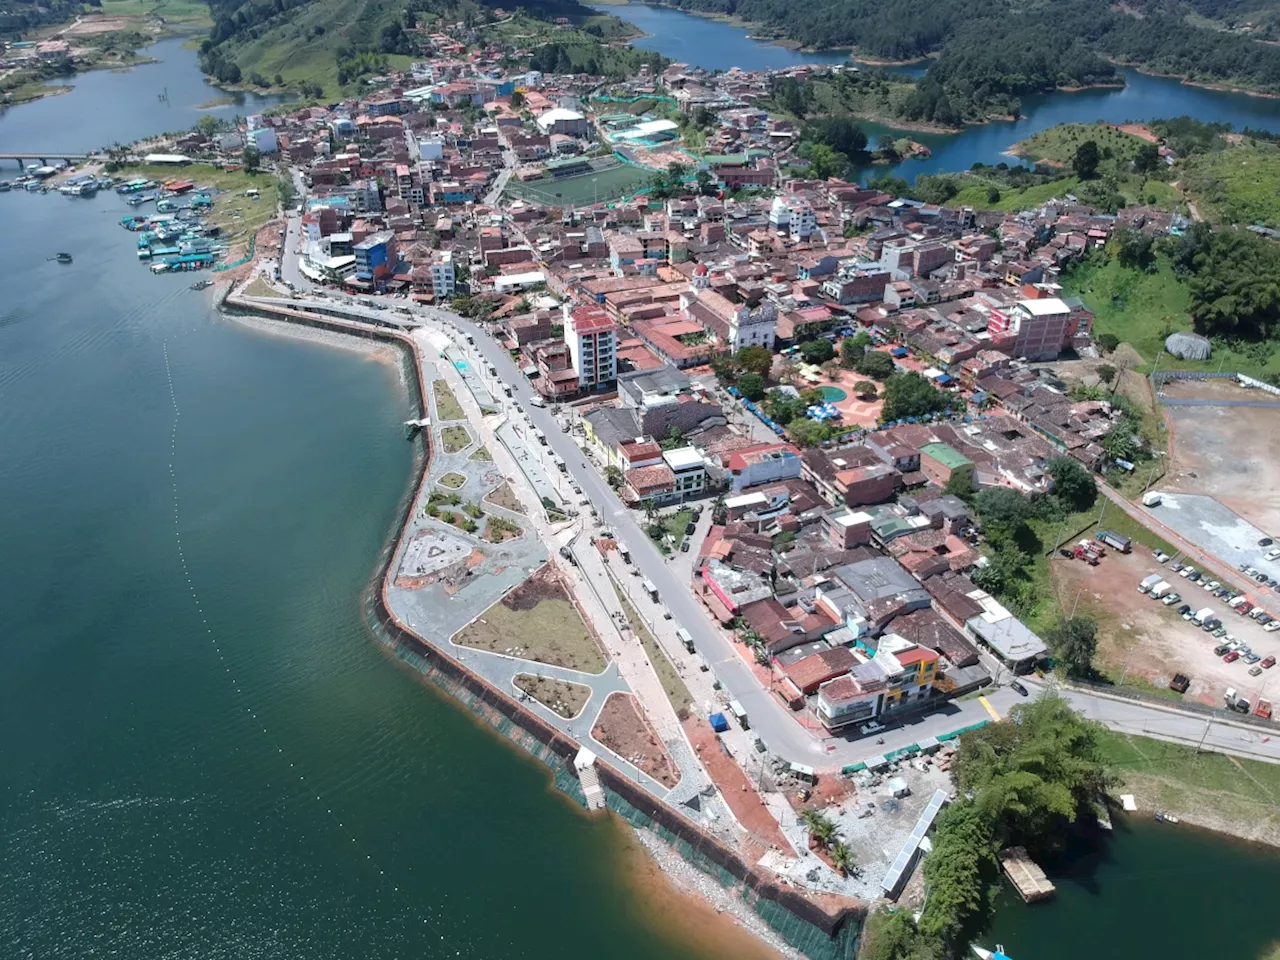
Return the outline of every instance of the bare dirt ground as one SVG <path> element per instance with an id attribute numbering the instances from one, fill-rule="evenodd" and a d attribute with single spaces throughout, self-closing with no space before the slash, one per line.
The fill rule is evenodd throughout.
<path id="1" fill-rule="evenodd" d="M 648 720 L 634 695 L 615 692 L 609 696 L 597 717 L 591 735 L 599 742 L 630 762 L 636 767 L 669 788 L 676 785 L 680 778 L 679 772 L 662 742 Z"/>
<path id="2" fill-rule="evenodd" d="M 1117 680 L 1127 664 L 1126 685 L 1146 683 L 1164 689 L 1176 671 L 1186 674 L 1193 681 L 1184 698 L 1220 706 L 1224 690 L 1231 686 L 1252 697 L 1272 676 L 1280 677 L 1280 666 L 1265 670 L 1257 678 L 1248 676 L 1249 665 L 1242 660 L 1227 664 L 1212 653 L 1219 641 L 1175 613 L 1184 602 L 1196 609 L 1213 607 L 1229 633 L 1246 642 L 1257 654 L 1280 656 L 1280 632 L 1267 633 L 1253 621 L 1226 610 L 1222 602 L 1158 564 L 1145 554 L 1123 555 L 1110 551 L 1097 568 L 1078 561 L 1055 558 L 1049 563 L 1054 584 L 1065 610 L 1071 611 L 1079 591 L 1079 610 L 1097 618 L 1099 642 L 1096 663 Z M 1152 572 L 1162 572 L 1183 599 L 1169 607 L 1138 592 L 1137 583 Z"/>
<path id="3" fill-rule="evenodd" d="M 519 674 L 513 680 L 517 687 L 564 718 L 571 719 L 577 716 L 585 706 L 591 695 L 591 690 L 588 686 L 557 679 L 528 674 Z"/>
<path id="4" fill-rule="evenodd" d="M 510 484 L 504 483 L 486 496 L 483 500 L 497 506 L 518 514 L 524 515 L 525 511 L 519 499 Z"/>
<path id="5" fill-rule="evenodd" d="M 1173 435 L 1171 467 L 1158 488 L 1213 496 L 1238 514 L 1268 532 L 1280 532 L 1280 485 L 1274 481 L 1280 474 L 1280 408 L 1210 407 L 1166 407 Z M 1276 398 L 1261 391 L 1241 389 L 1233 380 L 1209 381 L 1174 381 L 1164 385 L 1164 395 L 1173 398 L 1231 400 L 1270 400 Z"/>
<path id="6" fill-rule="evenodd" d="M 777 821 L 763 802 L 755 787 L 735 760 L 724 752 L 717 737 L 706 722 L 697 718 L 689 718 L 682 721 L 682 725 L 700 760 L 739 822 L 750 834 L 749 844 L 754 843 L 755 858 L 759 857 L 767 847 L 779 850 L 788 856 L 795 856 L 795 851 L 785 837 Z"/>

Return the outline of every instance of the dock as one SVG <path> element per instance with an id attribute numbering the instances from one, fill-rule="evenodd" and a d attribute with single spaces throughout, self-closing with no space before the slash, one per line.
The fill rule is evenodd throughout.
<path id="1" fill-rule="evenodd" d="M 1046 899 L 1054 893 L 1055 887 L 1048 879 L 1041 867 L 1032 860 L 1024 847 L 1018 846 L 1001 851 L 998 855 L 1002 868 L 1025 902 L 1030 903 Z"/>

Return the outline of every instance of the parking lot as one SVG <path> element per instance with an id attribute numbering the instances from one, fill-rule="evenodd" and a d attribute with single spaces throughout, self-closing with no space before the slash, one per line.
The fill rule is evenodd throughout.
<path id="1" fill-rule="evenodd" d="M 1225 688 L 1232 687 L 1250 696 L 1258 694 L 1273 676 L 1280 677 L 1280 668 L 1260 669 L 1259 676 L 1249 676 L 1253 665 L 1241 659 L 1228 663 L 1213 651 L 1230 637 L 1259 656 L 1259 662 L 1269 656 L 1280 657 L 1280 630 L 1271 633 L 1256 621 L 1229 610 L 1223 598 L 1215 598 L 1200 585 L 1172 571 L 1172 562 L 1158 564 L 1146 550 L 1126 555 L 1109 551 L 1096 568 L 1077 560 L 1054 559 L 1051 563 L 1055 584 L 1065 609 L 1091 614 L 1099 623 L 1098 664 L 1111 678 L 1131 684 L 1146 682 L 1165 689 L 1175 673 L 1183 673 L 1192 680 L 1185 697 L 1219 707 Z M 1169 606 L 1138 591 L 1139 583 L 1150 574 L 1158 574 L 1181 598 Z M 1226 635 L 1216 638 L 1177 612 L 1185 605 L 1193 613 L 1208 607 L 1221 623 Z"/>

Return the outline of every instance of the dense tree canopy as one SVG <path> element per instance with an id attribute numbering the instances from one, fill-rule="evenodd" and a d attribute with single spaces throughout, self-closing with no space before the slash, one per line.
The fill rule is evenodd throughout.
<path id="1" fill-rule="evenodd" d="M 926 378 L 913 371 L 890 376 L 885 383 L 883 392 L 884 402 L 881 412 L 881 420 L 886 421 L 923 416 L 948 409 L 952 404 L 952 398 L 932 385 Z"/>
<path id="2" fill-rule="evenodd" d="M 1272 336 L 1280 322 L 1280 245 L 1244 230 L 1232 229 L 1214 230 L 1206 224 L 1198 223 L 1181 237 L 1174 248 L 1175 269 L 1188 278 L 1189 308 L 1197 331 L 1204 334 L 1251 338 Z"/>
<path id="3" fill-rule="evenodd" d="M 1047 470 L 1054 481 L 1054 494 L 1065 508 L 1076 511 L 1088 509 L 1094 505 L 1097 495 L 1097 486 L 1094 476 L 1081 464 L 1071 457 L 1059 456 L 1050 461 Z"/>

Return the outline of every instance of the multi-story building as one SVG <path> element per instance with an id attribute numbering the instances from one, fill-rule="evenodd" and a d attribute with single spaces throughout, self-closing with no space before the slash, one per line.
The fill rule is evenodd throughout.
<path id="1" fill-rule="evenodd" d="M 1015 357 L 1035 361 L 1055 360 L 1070 342 L 1080 321 L 1073 319 L 1071 307 L 1056 296 L 1018 301 L 1012 308 L 991 310 L 988 331 L 996 345 L 1003 351 Z"/>
<path id="2" fill-rule="evenodd" d="M 382 211 L 382 203 L 377 181 L 371 178 L 359 180 L 352 184 L 352 199 L 358 212 L 363 213 Z"/>
<path id="3" fill-rule="evenodd" d="M 396 262 L 394 234 L 384 231 L 370 236 L 353 246 L 352 251 L 356 259 L 356 279 L 376 282 L 390 275 L 394 270 Z"/>
<path id="4" fill-rule="evenodd" d="M 433 256 L 430 266 L 433 294 L 437 303 L 446 300 L 452 299 L 455 289 L 455 274 L 453 256 L 451 251 L 437 251 Z"/>
<path id="5" fill-rule="evenodd" d="M 590 391 L 615 382 L 617 378 L 617 332 L 613 321 L 603 309 L 584 305 L 571 309 L 567 303 L 564 307 L 564 339 L 568 347 L 573 367 L 577 373 L 580 390 Z"/>
<path id="6" fill-rule="evenodd" d="M 663 452 L 663 460 L 674 476 L 674 493 L 683 498 L 699 495 L 706 488 L 707 476 L 705 463 L 701 454 L 692 445 Z"/>

